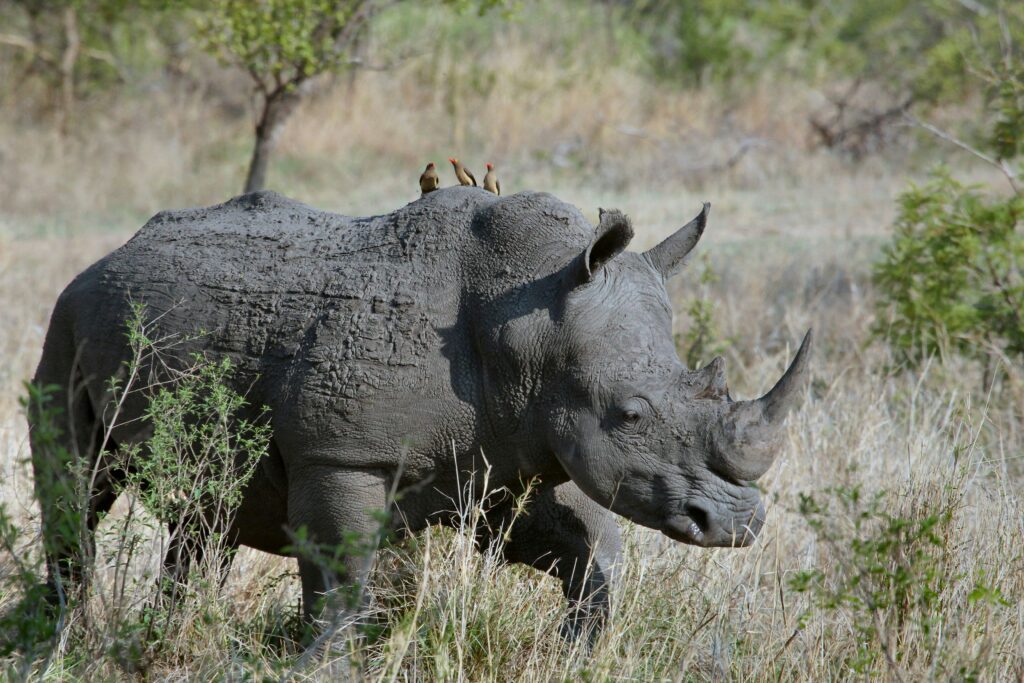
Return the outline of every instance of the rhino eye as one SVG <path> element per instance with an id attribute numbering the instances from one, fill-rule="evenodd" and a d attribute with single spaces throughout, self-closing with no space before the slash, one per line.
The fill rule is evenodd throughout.
<path id="1" fill-rule="evenodd" d="M 650 405 L 645 399 L 638 397 L 634 397 L 625 402 L 619 409 L 619 422 L 621 427 L 630 430 L 636 429 L 643 421 L 645 416 L 651 414 Z"/>

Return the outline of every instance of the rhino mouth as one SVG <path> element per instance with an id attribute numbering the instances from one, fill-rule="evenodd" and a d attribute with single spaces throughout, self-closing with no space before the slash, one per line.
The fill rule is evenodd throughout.
<path id="1" fill-rule="evenodd" d="M 660 530 L 667 536 L 676 541 L 703 547 L 745 547 L 753 543 L 763 523 L 763 515 L 753 514 L 748 524 L 736 525 L 734 521 L 725 529 L 717 523 L 713 523 L 710 515 L 700 507 L 688 505 L 681 513 L 669 516 L 662 525 Z"/>
<path id="2" fill-rule="evenodd" d="M 706 535 L 707 516 L 701 510 L 688 510 L 686 514 L 673 515 L 666 520 L 661 530 L 667 536 L 676 541 L 701 546 L 705 545 Z M 704 522 L 704 527 L 699 523 Z"/>

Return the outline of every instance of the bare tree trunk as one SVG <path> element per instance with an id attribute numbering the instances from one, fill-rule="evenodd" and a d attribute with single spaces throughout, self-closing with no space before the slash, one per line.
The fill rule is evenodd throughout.
<path id="1" fill-rule="evenodd" d="M 252 192 L 264 189 L 270 157 L 276 147 L 279 135 L 286 121 L 295 110 L 301 99 L 301 85 L 290 89 L 279 88 L 271 92 L 264 99 L 261 114 L 256 127 L 255 143 L 244 188 L 245 193 Z"/>
<path id="2" fill-rule="evenodd" d="M 67 136 L 73 112 L 75 100 L 74 87 L 74 70 L 79 54 L 81 45 L 80 36 L 78 31 L 76 10 L 72 7 L 67 7 L 64 13 L 63 19 L 65 38 L 64 50 L 59 65 L 61 84 L 61 104 L 59 116 L 59 129 L 62 136 Z"/>

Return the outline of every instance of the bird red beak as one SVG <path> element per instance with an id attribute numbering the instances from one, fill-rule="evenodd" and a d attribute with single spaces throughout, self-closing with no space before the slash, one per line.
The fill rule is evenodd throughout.
<path id="1" fill-rule="evenodd" d="M 453 164 L 457 163 L 457 159 L 450 157 L 448 158 L 449 162 Z"/>

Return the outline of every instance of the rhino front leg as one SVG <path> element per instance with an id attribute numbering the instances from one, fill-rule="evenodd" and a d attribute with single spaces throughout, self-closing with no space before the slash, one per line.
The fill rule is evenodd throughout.
<path id="1" fill-rule="evenodd" d="M 560 580 L 569 603 L 569 610 L 562 627 L 562 636 L 573 641 L 585 636 L 592 646 L 606 621 L 610 605 L 610 590 L 621 558 L 621 536 L 613 514 L 588 498 L 575 484 L 569 482 L 553 488 L 543 490 L 513 524 L 504 548 L 504 556 L 508 561 L 527 564 L 552 575 Z"/>
<path id="2" fill-rule="evenodd" d="M 365 585 L 373 562 L 375 551 L 388 525 L 383 516 L 388 506 L 388 484 L 384 473 L 379 471 L 341 469 L 327 466 L 313 466 L 289 473 L 288 496 L 288 522 L 295 536 L 293 553 L 298 559 L 305 617 L 312 621 L 323 619 L 336 626 L 342 623 L 346 614 L 362 609 L 366 599 Z"/>

